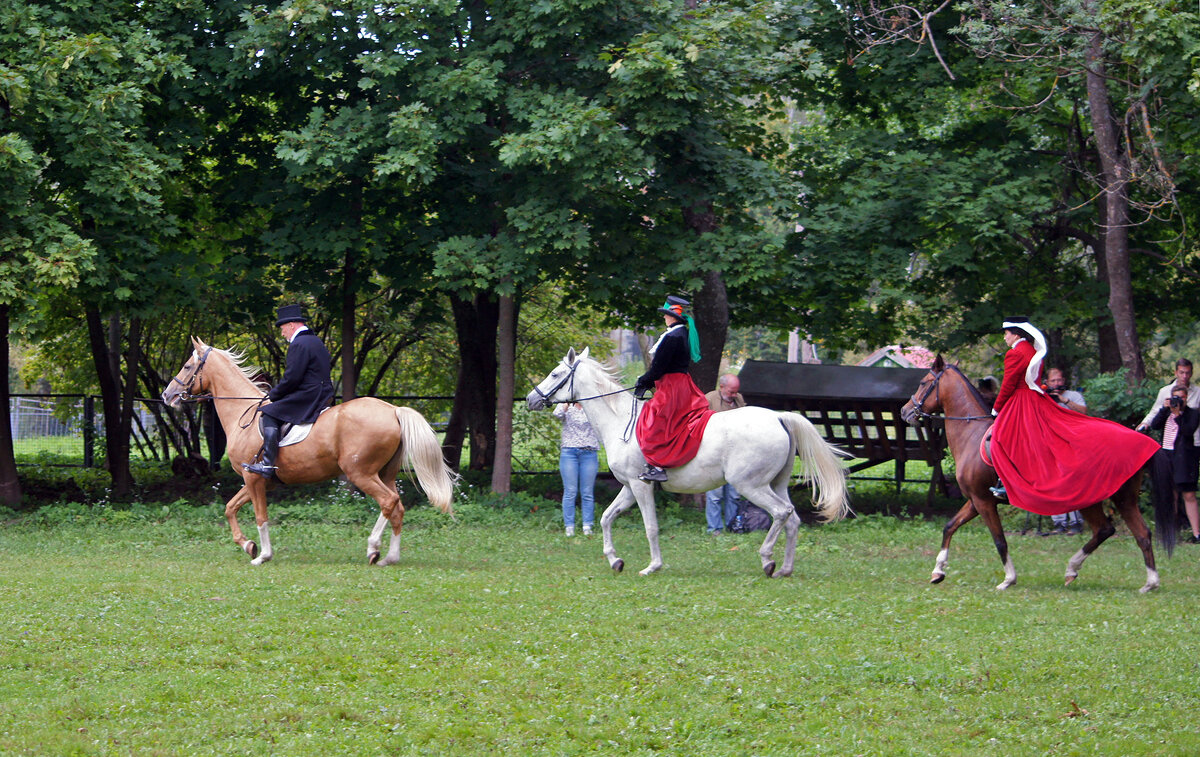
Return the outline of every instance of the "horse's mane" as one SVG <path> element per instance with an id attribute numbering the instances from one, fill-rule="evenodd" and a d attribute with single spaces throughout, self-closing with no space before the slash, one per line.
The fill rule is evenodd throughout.
<path id="1" fill-rule="evenodd" d="M 974 382 L 969 379 L 956 364 L 947 364 L 945 369 L 952 371 L 962 378 L 971 394 L 981 407 L 986 409 L 991 407 L 990 403 L 986 400 L 976 386 Z"/>
<path id="2" fill-rule="evenodd" d="M 600 387 L 599 393 L 608 395 L 601 398 L 614 413 L 620 410 L 619 403 L 620 394 L 609 394 L 624 389 L 617 377 L 620 370 L 610 362 L 603 363 L 589 357 L 579 359 L 595 367 Z"/>
<path id="3" fill-rule="evenodd" d="M 210 346 L 213 352 L 221 355 L 228 359 L 232 366 L 256 389 L 265 393 L 269 388 L 269 384 L 257 377 L 262 376 L 262 371 L 256 367 L 246 365 L 247 356 L 243 352 L 218 348 Z"/>

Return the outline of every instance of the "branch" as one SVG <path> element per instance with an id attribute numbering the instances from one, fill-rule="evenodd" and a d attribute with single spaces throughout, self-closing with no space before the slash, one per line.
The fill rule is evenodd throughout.
<path id="1" fill-rule="evenodd" d="M 1158 252 L 1143 248 L 1130 248 L 1129 252 L 1146 256 L 1160 261 L 1169 267 L 1190 278 L 1200 280 L 1200 272 L 1177 263 L 1171 258 Z"/>
<path id="2" fill-rule="evenodd" d="M 944 0 L 939 6 L 930 12 L 923 14 L 914 7 L 902 4 L 880 9 L 875 7 L 873 1 L 869 9 L 860 5 L 856 8 L 858 16 L 868 32 L 883 33 L 878 39 L 868 39 L 858 53 L 851 56 L 848 61 L 852 66 L 858 58 L 878 46 L 893 44 L 905 40 L 914 42 L 919 46 L 927 39 L 936 59 L 952 81 L 956 78 L 938 49 L 930 24 L 930 20 L 950 5 L 951 0 Z M 909 18 L 917 19 L 910 23 L 905 23 Z M 851 30 L 851 37 L 855 36 Z"/>

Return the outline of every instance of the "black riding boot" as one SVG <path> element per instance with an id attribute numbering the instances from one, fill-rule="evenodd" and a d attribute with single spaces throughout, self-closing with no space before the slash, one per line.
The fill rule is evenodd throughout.
<path id="1" fill-rule="evenodd" d="M 261 428 L 264 442 L 262 451 L 261 462 L 242 465 L 246 470 L 271 479 L 275 474 L 276 468 L 275 461 L 277 457 L 280 438 L 280 421 L 270 416 L 264 415 Z"/>
<path id="2" fill-rule="evenodd" d="M 639 477 L 642 480 L 654 482 L 664 482 L 668 480 L 667 474 L 663 468 L 647 463 Z"/>

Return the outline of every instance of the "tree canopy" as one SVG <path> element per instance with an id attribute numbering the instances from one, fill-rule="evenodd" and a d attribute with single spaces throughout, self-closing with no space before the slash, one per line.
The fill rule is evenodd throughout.
<path id="1" fill-rule="evenodd" d="M 1 189 L 0 309 L 67 376 L 93 375 L 116 439 L 138 393 L 151 396 L 180 362 L 191 332 L 252 351 L 269 375 L 280 370 L 283 353 L 270 325 L 278 304 L 303 301 L 336 354 L 343 397 L 388 390 L 399 368 L 429 367 L 455 399 L 448 436 L 451 458 L 470 440 L 472 467 L 491 467 L 497 443 L 497 416 L 531 352 L 522 319 L 578 309 L 608 324 L 652 325 L 655 308 L 669 292 L 691 295 L 717 361 L 727 325 L 800 331 L 829 348 L 916 340 L 943 350 L 976 343 L 1010 313 L 1031 314 L 1066 358 L 1140 377 L 1143 348 L 1191 329 L 1200 305 L 1179 293 L 1196 278 L 1198 10 L 1175 0 L 1123 0 L 876 7 L 815 0 L 775 1 L 610 0 L 244 3 L 233 0 L 35 2 L 0 8 L 0 161 L 9 179 Z M 712 350 L 703 371 L 716 378 Z"/>

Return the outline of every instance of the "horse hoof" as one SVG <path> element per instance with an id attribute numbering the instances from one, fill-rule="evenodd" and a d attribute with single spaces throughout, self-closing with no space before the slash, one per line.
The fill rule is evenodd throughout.
<path id="1" fill-rule="evenodd" d="M 763 570 L 765 574 L 768 578 L 773 576 L 776 566 L 776 562 L 772 561 L 763 566 Z"/>
<path id="2" fill-rule="evenodd" d="M 612 569 L 617 573 L 621 573 L 624 567 L 624 563 L 622 559 L 616 559 L 612 564 Z"/>
<path id="3" fill-rule="evenodd" d="M 368 554 L 368 565 L 375 565 L 380 559 L 380 552 L 374 551 Z"/>
<path id="4" fill-rule="evenodd" d="M 1076 578 L 1076 576 L 1066 576 L 1065 579 L 1064 586 L 1070 586 Z"/>
<path id="5" fill-rule="evenodd" d="M 932 584 L 937 584 L 942 582 L 946 577 L 944 573 L 936 573 L 931 576 L 930 582 Z"/>
<path id="6" fill-rule="evenodd" d="M 252 541 L 247 541 L 243 547 L 245 551 L 252 559 L 257 558 L 259 553 L 259 549 L 256 543 Z"/>

